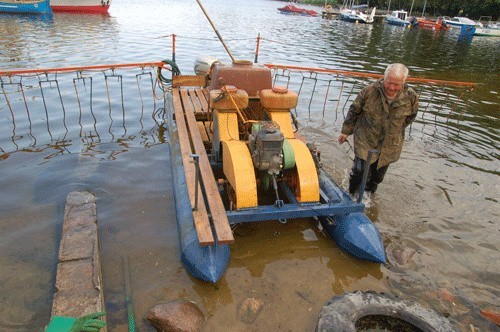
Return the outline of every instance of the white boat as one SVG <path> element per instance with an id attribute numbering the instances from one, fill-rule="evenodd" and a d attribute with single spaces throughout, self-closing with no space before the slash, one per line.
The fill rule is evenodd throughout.
<path id="1" fill-rule="evenodd" d="M 466 17 L 455 17 L 451 18 L 446 16 L 443 17 L 445 23 L 450 26 L 453 27 L 460 28 L 463 26 L 477 26 L 482 27 L 482 24 L 474 21 Z"/>
<path id="2" fill-rule="evenodd" d="M 64 12 L 87 13 L 97 13 L 106 14 L 111 4 L 111 0 L 50 0 L 50 5 L 53 12 Z"/>
<path id="3" fill-rule="evenodd" d="M 496 37 L 500 37 L 500 23 L 496 23 L 496 24 L 485 26 L 487 27 L 475 27 L 475 31 L 473 33 L 474 36 L 483 36 Z"/>
<path id="4" fill-rule="evenodd" d="M 395 10 L 397 11 L 392 11 L 391 14 L 386 15 L 385 19 L 387 23 L 391 25 L 403 26 L 407 27 L 410 23 L 408 19 L 408 15 L 407 11 L 403 10 Z"/>
<path id="5" fill-rule="evenodd" d="M 368 8 L 366 7 L 368 6 L 365 5 L 361 6 L 354 6 L 350 9 L 346 9 L 340 12 L 340 19 L 345 21 L 352 22 L 362 23 L 366 23 L 368 24 L 373 23 L 376 10 L 376 8 L 373 8 L 370 14 L 367 14 L 359 10 L 361 8 Z"/>

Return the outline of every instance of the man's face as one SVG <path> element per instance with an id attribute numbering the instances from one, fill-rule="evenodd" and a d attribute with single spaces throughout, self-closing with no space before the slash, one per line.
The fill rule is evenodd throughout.
<path id="1" fill-rule="evenodd" d="M 387 96 L 392 99 L 396 97 L 399 92 L 402 88 L 404 83 L 404 81 L 402 77 L 398 77 L 392 74 L 389 74 L 387 78 L 385 78 L 383 82 L 384 90 Z"/>

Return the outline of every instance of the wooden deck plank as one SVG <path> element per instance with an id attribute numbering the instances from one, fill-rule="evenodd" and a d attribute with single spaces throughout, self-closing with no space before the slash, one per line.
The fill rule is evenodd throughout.
<path id="1" fill-rule="evenodd" d="M 206 130 L 206 128 L 203 122 L 197 121 L 197 125 L 202 139 L 204 143 L 207 142 L 209 142 L 209 138 L 208 134 Z"/>
<path id="2" fill-rule="evenodd" d="M 183 75 L 181 76 L 173 76 L 172 81 L 172 85 L 175 89 L 175 87 L 186 86 L 195 86 L 200 87 L 205 85 L 205 77 L 203 76 L 191 75 Z"/>
<path id="3" fill-rule="evenodd" d="M 211 120 L 210 118 L 209 101 L 208 103 L 209 94 L 207 90 L 205 89 L 197 89 L 193 91 L 197 94 L 196 95 L 200 102 L 201 107 L 200 111 L 203 113 L 208 114 L 208 119 Z M 210 121 L 205 121 L 204 123 L 206 132 L 208 136 L 210 141 L 211 141 L 213 136 L 212 133 L 212 122 Z"/>
<path id="4" fill-rule="evenodd" d="M 203 115 L 203 118 L 207 119 L 208 103 L 206 99 L 206 95 L 204 94 L 202 89 L 197 89 L 193 90 L 189 90 L 188 93 L 193 103 L 195 117 L 197 120 L 198 128 L 202 137 L 204 143 L 209 145 L 209 138 L 211 139 L 212 135 L 209 135 L 208 131 L 204 124 L 200 120 L 201 115 Z"/>
<path id="5" fill-rule="evenodd" d="M 205 89 L 196 89 L 195 92 L 197 96 L 200 101 L 202 111 L 207 113 L 209 112 L 209 108 L 208 99 L 209 98 L 208 91 Z"/>
<path id="6" fill-rule="evenodd" d="M 178 89 L 174 89 L 172 93 L 173 97 L 174 110 L 178 131 L 180 145 L 181 149 L 182 159 L 186 177 L 186 181 L 191 205 L 193 208 L 195 199 L 195 172 L 196 172 L 194 164 L 190 162 L 192 159 L 190 155 L 193 153 L 190 146 L 190 141 L 184 116 L 183 105 Z M 198 201 L 198 209 L 192 212 L 200 246 L 211 245 L 215 243 L 205 204 L 200 191 Z"/>
<path id="7" fill-rule="evenodd" d="M 210 141 L 212 141 L 213 135 L 213 122 L 211 121 L 205 121 L 204 124 L 206 131 Z"/>
<path id="8" fill-rule="evenodd" d="M 200 170 L 206 195 L 218 241 L 220 243 L 233 243 L 234 239 L 222 200 L 219 193 L 209 160 L 196 123 L 195 114 L 195 106 L 191 103 L 185 103 L 184 108 L 188 125 L 193 139 L 192 140 L 195 151 L 199 156 L 200 166 Z M 184 90 L 181 90 L 181 95 L 183 99 L 188 98 L 188 92 Z"/>

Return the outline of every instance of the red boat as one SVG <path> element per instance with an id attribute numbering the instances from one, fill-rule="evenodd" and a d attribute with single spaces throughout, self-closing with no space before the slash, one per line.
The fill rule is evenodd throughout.
<path id="1" fill-rule="evenodd" d="M 85 13 L 92 13 L 107 14 L 112 0 L 50 0 L 50 5 L 53 12 L 62 12 Z"/>
<path id="2" fill-rule="evenodd" d="M 279 8 L 278 9 L 281 13 L 288 14 L 294 14 L 310 16 L 317 16 L 318 14 L 317 12 L 313 10 L 309 10 L 297 7 L 293 5 L 286 5 L 285 7 Z"/>
<path id="3" fill-rule="evenodd" d="M 437 17 L 439 18 L 436 20 L 428 20 L 424 18 L 416 18 L 417 23 L 419 28 L 423 28 L 435 30 L 445 30 L 449 28 L 449 26 L 443 21 L 441 17 Z"/>

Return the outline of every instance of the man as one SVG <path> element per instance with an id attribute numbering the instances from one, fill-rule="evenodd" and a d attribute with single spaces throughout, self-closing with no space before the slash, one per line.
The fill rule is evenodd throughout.
<path id="1" fill-rule="evenodd" d="M 354 147 L 355 159 L 350 175 L 349 192 L 353 195 L 358 191 L 362 180 L 363 170 L 370 150 L 377 150 L 371 158 L 366 190 L 373 193 L 376 191 L 378 184 L 382 182 L 389 165 L 399 159 L 403 147 L 405 129 L 416 117 L 418 109 L 418 97 L 415 91 L 405 83 L 408 75 L 409 70 L 405 65 L 398 63 L 388 65 L 383 78 L 362 89 L 350 107 L 337 142 L 344 143 L 349 135 L 354 134 Z"/>

